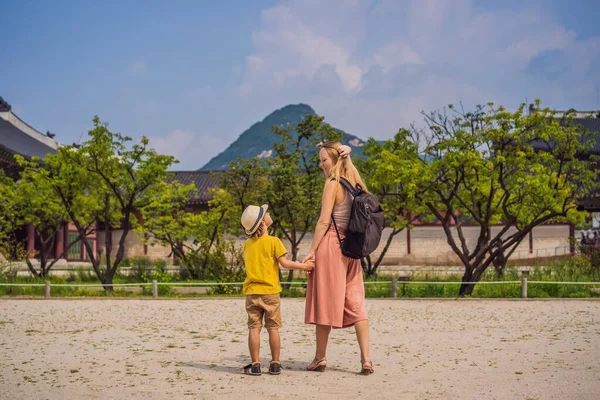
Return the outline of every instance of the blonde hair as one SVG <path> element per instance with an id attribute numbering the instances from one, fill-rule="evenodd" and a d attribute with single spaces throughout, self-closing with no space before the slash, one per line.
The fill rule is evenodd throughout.
<path id="1" fill-rule="evenodd" d="M 267 228 L 266 227 L 264 223 L 264 216 L 257 229 L 250 235 L 249 236 L 250 238 L 255 239 L 260 237 L 263 236 L 264 233 Z"/>
<path id="2" fill-rule="evenodd" d="M 358 171 L 352 162 L 350 156 L 343 158 L 339 157 L 338 149 L 341 145 L 341 143 L 337 141 L 332 141 L 325 143 L 321 146 L 327 153 L 332 161 L 332 167 L 329 174 L 328 179 L 335 179 L 339 184 L 340 178 L 344 178 L 350 182 L 353 186 L 360 185 L 362 191 L 368 193 L 368 189 L 366 185 L 363 181 Z M 334 196 L 337 190 L 337 186 L 334 192 Z"/>

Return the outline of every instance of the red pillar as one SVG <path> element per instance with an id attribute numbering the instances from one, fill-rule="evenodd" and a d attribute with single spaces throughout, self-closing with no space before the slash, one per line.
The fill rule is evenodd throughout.
<path id="1" fill-rule="evenodd" d="M 55 235 L 56 244 L 55 253 L 55 259 L 59 258 L 63 252 L 64 250 L 64 228 L 60 228 Z M 63 258 L 67 258 L 64 256 L 63 254 Z"/>
<path id="2" fill-rule="evenodd" d="M 33 257 L 35 253 L 35 232 L 33 224 L 28 224 L 27 227 L 27 251 L 28 257 Z"/>

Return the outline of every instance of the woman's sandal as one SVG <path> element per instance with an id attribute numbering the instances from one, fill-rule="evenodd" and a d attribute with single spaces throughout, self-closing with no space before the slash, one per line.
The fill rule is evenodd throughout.
<path id="1" fill-rule="evenodd" d="M 374 373 L 374 370 L 372 361 L 363 361 L 362 363 L 361 372 L 359 372 L 363 375 L 368 375 Z"/>
<path id="2" fill-rule="evenodd" d="M 326 369 L 327 362 L 326 358 L 323 358 L 319 360 L 316 359 L 318 358 L 314 358 L 313 361 L 305 368 L 309 371 L 322 372 Z"/>
<path id="3" fill-rule="evenodd" d="M 261 374 L 261 365 L 260 363 L 252 364 L 252 363 L 243 367 L 244 373 L 244 374 L 256 376 L 260 376 Z"/>

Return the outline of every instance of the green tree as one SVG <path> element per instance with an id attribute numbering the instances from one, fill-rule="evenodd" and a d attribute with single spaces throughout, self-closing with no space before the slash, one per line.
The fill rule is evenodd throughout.
<path id="1" fill-rule="evenodd" d="M 18 241 L 15 232 L 19 227 L 18 198 L 15 180 L 7 176 L 0 169 L 0 275 L 11 275 L 5 271 L 14 269 L 11 260 L 23 261 L 27 257 L 24 245 Z"/>
<path id="2" fill-rule="evenodd" d="M 41 278 L 46 277 L 57 261 L 65 256 L 71 246 L 79 242 L 79 240 L 64 245 L 62 251 L 59 255 L 54 254 L 55 240 L 58 234 L 62 234 L 62 229 L 68 220 L 68 214 L 60 198 L 54 190 L 51 183 L 46 174 L 38 174 L 38 168 L 28 168 L 29 165 L 39 163 L 38 158 L 29 161 L 16 154 L 15 157 L 21 166 L 25 167 L 21 174 L 21 178 L 16 184 L 16 200 L 20 226 L 25 225 L 33 226 L 34 234 L 40 247 L 39 253 L 35 255 L 39 256 L 39 268 L 35 266 L 32 261 L 34 254 L 29 254 L 25 261 L 32 275 Z"/>
<path id="3" fill-rule="evenodd" d="M 365 158 L 356 161 L 356 165 L 365 180 L 370 192 L 377 196 L 384 213 L 384 227 L 389 229 L 389 234 L 379 255 L 374 260 L 370 255 L 360 260 L 366 277 L 376 277 L 377 270 L 388 250 L 394 238 L 405 229 L 412 229 L 412 224 L 418 220 L 423 220 L 430 212 L 420 199 L 428 179 L 424 165 L 419 156 L 417 145 L 410 140 L 410 132 L 403 128 L 393 138 L 382 143 L 372 138 L 364 145 L 364 152 Z"/>
<path id="4" fill-rule="evenodd" d="M 324 118 L 308 114 L 301 122 L 294 126 L 289 125 L 284 127 L 276 126 L 272 127 L 273 133 L 279 136 L 280 141 L 274 145 L 273 157 L 266 161 L 256 158 L 249 160 L 239 159 L 231 163 L 228 170 L 214 174 L 221 188 L 230 194 L 234 203 L 224 218 L 227 232 L 239 235 L 242 231 L 239 218 L 244 208 L 251 204 L 259 205 L 267 203 L 274 222 L 271 232 L 285 238 L 290 242 L 292 259 L 296 261 L 300 244 L 308 232 L 313 229 L 319 215 L 318 208 L 324 181 L 322 173 L 318 166 L 318 157 L 317 144 L 331 140 L 341 140 L 342 133 L 323 122 Z M 293 280 L 293 270 L 289 270 L 287 281 Z"/>
<path id="5" fill-rule="evenodd" d="M 263 205 L 267 200 L 267 194 L 269 183 L 267 175 L 267 165 L 264 160 L 254 158 L 249 160 L 238 159 L 230 163 L 227 170 L 214 173 L 213 176 L 217 181 L 220 188 L 224 189 L 231 197 L 232 202 L 228 205 L 233 208 L 229 210 L 229 214 L 233 219 L 237 215 L 237 220 L 233 220 L 227 224 L 229 233 L 238 234 L 242 232 L 239 217 L 245 208 L 249 205 Z"/>
<path id="6" fill-rule="evenodd" d="M 60 199 L 70 220 L 77 229 L 79 240 L 83 240 L 87 255 L 96 274 L 106 290 L 112 291 L 113 279 L 125 254 L 127 236 L 139 223 L 137 212 L 152 201 L 148 190 L 159 185 L 166 179 L 168 169 L 175 161 L 173 157 L 158 154 L 148 146 L 148 138 L 142 137 L 139 143 L 128 146 L 131 138 L 110 131 L 107 124 L 94 117 L 93 122 L 94 128 L 88 132 L 89 139 L 80 146 L 60 146 L 56 153 L 46 157 L 43 164 L 30 163 L 34 181 L 46 179 L 48 184 Z M 96 253 L 91 242 L 86 238 L 97 231 L 101 225 L 105 237 L 103 258 L 101 249 Z M 114 242 L 116 242 L 116 254 L 112 255 Z M 112 240 L 114 230 L 118 240 Z"/>
<path id="7" fill-rule="evenodd" d="M 209 211 L 195 212 L 189 209 L 188 202 L 196 196 L 196 189 L 194 185 L 184 186 L 177 182 L 163 183 L 163 187 L 157 186 L 155 194 L 151 196 L 152 200 L 142 210 L 144 224 L 138 226 L 136 230 L 152 245 L 159 244 L 169 247 L 182 266 L 187 269 L 194 279 L 204 278 L 207 267 L 210 261 L 210 257 L 215 245 L 221 241 L 225 227 L 225 220 L 231 211 L 233 202 L 230 195 L 222 189 L 216 189 L 212 192 L 213 198 L 209 203 Z"/>
<path id="8" fill-rule="evenodd" d="M 23 168 L 23 175 L 21 191 L 21 201 L 24 207 L 22 219 L 31 221 L 37 225 L 36 230 L 41 231 L 46 229 L 45 223 L 54 215 L 58 220 L 48 223 L 53 224 L 63 223 L 67 217 L 76 228 L 79 236 L 75 241 L 65 244 L 65 251 L 71 246 L 85 238 L 96 233 L 98 222 L 102 220 L 104 212 L 100 198 L 104 196 L 103 185 L 95 181 L 93 176 L 86 170 L 82 163 L 72 161 L 73 156 L 84 157 L 78 154 L 81 150 L 73 146 L 60 146 L 56 153 L 47 155 L 42 162 L 35 158 L 29 160 L 22 158 L 17 158 Z M 39 187 L 44 196 L 38 198 L 43 201 L 47 196 L 50 207 L 43 211 L 44 203 L 29 200 L 24 198 L 33 190 Z M 100 269 L 98 264 L 93 264 L 96 271 Z"/>
<path id="9" fill-rule="evenodd" d="M 14 180 L 4 174 L 4 171 L 0 170 L 0 243 L 4 243 L 12 234 L 16 228 L 17 218 L 16 185 Z"/>
<path id="10" fill-rule="evenodd" d="M 108 130 L 108 124 L 103 122 L 96 116 L 93 120 L 94 128 L 88 132 L 89 139 L 75 152 L 69 153 L 70 161 L 82 165 L 104 191 L 99 197 L 104 213 L 101 221 L 104 225 L 105 241 L 105 256 L 106 268 L 102 270 L 96 267 L 100 262 L 89 241 L 84 241 L 87 253 L 100 280 L 107 290 L 112 290 L 112 281 L 125 254 L 127 236 L 140 222 L 136 213 L 152 201 L 148 190 L 159 185 L 166 180 L 168 168 L 177 161 L 171 156 L 158 154 L 155 150 L 149 147 L 149 140 L 142 136 L 139 142 L 130 146 L 131 138 Z M 112 256 L 112 242 L 113 226 L 120 228 L 114 260 Z"/>
<path id="11" fill-rule="evenodd" d="M 314 230 L 315 224 L 319 216 L 319 208 L 324 181 L 323 174 L 318 165 L 318 157 L 317 144 L 333 140 L 341 140 L 342 133 L 324 122 L 324 118 L 313 115 L 308 115 L 294 127 L 289 125 L 285 127 L 274 126 L 272 131 L 281 138 L 281 142 L 274 145 L 274 157 L 269 160 L 268 175 L 269 179 L 268 202 L 274 221 L 274 228 L 290 242 L 292 261 L 297 259 L 299 246 L 309 231 Z M 288 270 L 287 282 L 292 282 L 294 270 Z"/>
<path id="12" fill-rule="evenodd" d="M 477 106 L 472 113 L 449 106 L 449 112 L 436 112 L 426 115 L 427 130 L 411 129 L 411 139 L 414 144 L 423 146 L 425 155 L 422 159 L 428 183 L 420 199 L 441 223 L 449 245 L 464 265 L 465 271 L 459 291 L 460 296 L 470 295 L 476 283 L 497 256 L 503 255 L 507 260 L 522 240 L 538 225 L 554 221 L 579 221 L 583 214 L 577 211 L 576 200 L 595 186 L 596 173 L 593 167 L 594 158 L 588 156 L 594 142 L 586 140 L 585 132 L 572 123 L 572 113 L 560 119 L 554 117 L 548 108 L 527 116 L 524 103 L 514 113 L 490 103 L 485 106 Z M 466 237 L 463 227 L 467 221 L 479 227 L 474 241 Z M 502 228 L 493 236 L 491 226 L 502 223 Z"/>

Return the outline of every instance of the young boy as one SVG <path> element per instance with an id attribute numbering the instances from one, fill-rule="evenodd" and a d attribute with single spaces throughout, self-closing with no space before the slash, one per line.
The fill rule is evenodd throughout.
<path id="1" fill-rule="evenodd" d="M 286 258 L 287 251 L 279 238 L 268 235 L 267 228 L 274 222 L 267 211 L 268 205 L 258 206 L 250 205 L 244 211 L 241 218 L 241 223 L 249 237 L 245 243 L 243 252 L 246 271 L 246 277 L 243 287 L 243 292 L 246 296 L 246 309 L 248 316 L 248 325 L 249 331 L 248 344 L 252 362 L 244 367 L 244 373 L 251 375 L 261 375 L 261 366 L 259 358 L 260 342 L 260 335 L 264 316 L 265 326 L 269 335 L 269 341 L 272 357 L 268 373 L 276 375 L 281 372 L 280 355 L 280 338 L 278 330 L 281 326 L 280 299 L 279 265 L 287 269 L 296 269 L 311 271 L 314 267 L 314 262 L 300 263 L 291 261 Z"/>

